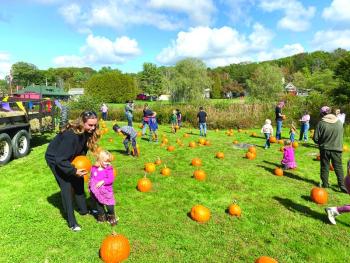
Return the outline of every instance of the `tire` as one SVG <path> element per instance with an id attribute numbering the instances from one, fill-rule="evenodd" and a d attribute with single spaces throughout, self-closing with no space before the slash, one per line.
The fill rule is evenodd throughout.
<path id="1" fill-rule="evenodd" d="M 30 136 L 27 130 L 21 130 L 16 133 L 16 135 L 12 138 L 12 142 L 13 154 L 14 158 L 20 158 L 25 156 L 29 153 L 30 147 Z"/>
<path id="2" fill-rule="evenodd" d="M 7 164 L 11 159 L 12 155 L 12 144 L 11 139 L 8 134 L 2 133 L 4 134 L 0 134 L 0 166 Z"/>

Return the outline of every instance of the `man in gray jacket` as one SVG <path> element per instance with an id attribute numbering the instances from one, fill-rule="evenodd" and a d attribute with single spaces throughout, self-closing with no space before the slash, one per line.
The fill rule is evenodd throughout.
<path id="1" fill-rule="evenodd" d="M 321 109 L 321 115 L 322 119 L 317 125 L 315 131 L 313 139 L 316 144 L 318 144 L 320 151 L 320 175 L 322 182 L 322 187 L 326 188 L 329 187 L 328 179 L 329 175 L 330 161 L 334 168 L 337 178 L 339 187 L 341 192 L 348 193 L 344 185 L 344 176 L 342 164 L 343 135 L 343 125 L 335 115 L 331 114 L 331 109 L 327 106 L 323 106 Z"/>

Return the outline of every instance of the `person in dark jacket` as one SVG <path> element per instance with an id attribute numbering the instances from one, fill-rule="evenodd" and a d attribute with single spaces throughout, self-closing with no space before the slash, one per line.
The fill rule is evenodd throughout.
<path id="1" fill-rule="evenodd" d="M 92 111 L 84 111 L 76 121 L 70 121 L 55 137 L 50 143 L 46 151 L 45 156 L 46 161 L 52 172 L 60 188 L 63 208 L 64 212 L 66 213 L 69 227 L 74 231 L 80 231 L 81 227 L 77 222 L 74 213 L 72 194 L 72 188 L 74 191 L 75 197 L 79 212 L 82 215 L 88 214 L 84 189 L 84 181 L 83 176 L 88 172 L 83 169 L 76 169 L 71 163 L 76 156 L 82 155 L 86 155 L 88 150 L 94 151 L 97 146 L 96 144 L 99 136 L 98 133 L 98 121 L 97 114 Z"/>
<path id="2" fill-rule="evenodd" d="M 322 183 L 322 187 L 326 188 L 329 187 L 328 179 L 329 175 L 330 161 L 333 166 L 337 177 L 339 187 L 342 192 L 347 193 L 344 183 L 344 176 L 342 164 L 343 132 L 343 126 L 341 122 L 335 115 L 331 114 L 331 109 L 327 106 L 323 106 L 321 109 L 322 120 L 317 124 L 313 138 L 314 142 L 319 145 L 320 155 L 320 175 Z"/>

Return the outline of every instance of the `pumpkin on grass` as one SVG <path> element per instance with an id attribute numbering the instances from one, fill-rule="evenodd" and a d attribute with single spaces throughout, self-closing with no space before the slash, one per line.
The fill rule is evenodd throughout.
<path id="1" fill-rule="evenodd" d="M 158 159 L 155 161 L 155 165 L 159 165 L 163 162 L 162 161 L 159 156 Z"/>
<path id="2" fill-rule="evenodd" d="M 175 147 L 171 145 L 170 144 L 167 148 L 167 151 L 171 152 L 175 150 Z"/>
<path id="3" fill-rule="evenodd" d="M 208 140 L 206 140 L 205 143 L 206 146 L 210 146 L 211 144 L 212 143 Z"/>
<path id="4" fill-rule="evenodd" d="M 168 144 L 168 139 L 167 138 L 163 138 L 162 141 L 163 144 Z"/>
<path id="5" fill-rule="evenodd" d="M 323 188 L 317 187 L 313 187 L 311 191 L 311 197 L 312 201 L 313 201 L 318 204 L 326 204 L 328 201 L 328 195 L 327 191 Z"/>
<path id="6" fill-rule="evenodd" d="M 194 158 L 194 160 L 193 158 L 191 162 L 192 166 L 201 166 L 202 164 L 202 163 L 201 159 L 197 158 Z"/>
<path id="7" fill-rule="evenodd" d="M 166 165 L 163 166 L 165 167 L 161 169 L 161 174 L 164 176 L 170 176 L 171 172 L 171 170 L 167 167 L 166 166 Z"/>
<path id="8" fill-rule="evenodd" d="M 205 143 L 205 139 L 203 138 L 201 138 L 198 140 L 199 144 L 204 145 Z"/>
<path id="9" fill-rule="evenodd" d="M 248 149 L 248 153 L 249 152 L 256 154 L 256 148 L 254 146 L 250 146 Z"/>
<path id="10" fill-rule="evenodd" d="M 192 141 L 189 143 L 189 147 L 192 148 L 196 147 L 196 143 Z"/>
<path id="11" fill-rule="evenodd" d="M 222 152 L 217 152 L 216 154 L 216 158 L 220 159 L 224 159 L 224 153 Z"/>
<path id="12" fill-rule="evenodd" d="M 107 263 L 112 262 L 121 262 L 125 260 L 129 257 L 130 253 L 130 245 L 129 241 L 125 236 L 120 234 L 112 233 L 113 234 L 109 235 L 102 241 L 100 249 L 100 256 L 103 261 Z"/>
<path id="13" fill-rule="evenodd" d="M 274 174 L 277 176 L 283 176 L 283 169 L 278 167 L 274 169 Z"/>
<path id="14" fill-rule="evenodd" d="M 254 160 L 256 157 L 257 156 L 253 153 L 249 152 L 246 153 L 246 158 L 250 160 Z"/>
<path id="15" fill-rule="evenodd" d="M 254 263 L 278 263 L 278 261 L 270 257 L 266 256 L 262 256 L 260 257 L 254 261 L 256 262 Z"/>
<path id="16" fill-rule="evenodd" d="M 192 219 L 198 222 L 203 223 L 207 222 L 210 218 L 211 214 L 210 215 L 210 210 L 204 206 L 200 205 L 196 205 L 192 207 L 190 214 Z"/>
<path id="17" fill-rule="evenodd" d="M 148 192 L 150 191 L 152 187 L 152 182 L 146 177 L 146 173 L 145 176 L 143 178 L 139 179 L 137 185 L 137 189 L 141 192 Z"/>
<path id="18" fill-rule="evenodd" d="M 240 207 L 235 200 L 234 200 L 232 204 L 228 207 L 228 213 L 232 216 L 240 217 L 241 215 L 241 209 Z"/>
<path id="19" fill-rule="evenodd" d="M 269 139 L 270 143 L 276 143 L 277 141 L 277 140 L 275 136 L 271 136 Z"/>
<path id="20" fill-rule="evenodd" d="M 195 171 L 194 171 L 193 175 L 196 180 L 201 181 L 205 180 L 206 178 L 206 173 L 202 170 L 197 170 Z"/>
<path id="21" fill-rule="evenodd" d="M 294 149 L 298 148 L 299 145 L 298 142 L 294 141 L 292 144 L 292 146 Z"/>
<path id="22" fill-rule="evenodd" d="M 148 173 L 153 173 L 155 171 L 156 167 L 154 163 L 148 162 L 150 163 L 145 163 L 144 168 L 144 170 Z"/>

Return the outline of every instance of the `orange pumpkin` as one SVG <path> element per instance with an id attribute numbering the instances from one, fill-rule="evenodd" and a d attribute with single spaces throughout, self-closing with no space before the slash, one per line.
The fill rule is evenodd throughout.
<path id="1" fill-rule="evenodd" d="M 100 250 L 100 255 L 101 259 L 105 262 L 121 262 L 125 260 L 129 257 L 130 253 L 130 244 L 128 239 L 124 236 L 120 234 L 113 233 L 105 238 L 102 242 Z"/>
<path id="2" fill-rule="evenodd" d="M 86 156 L 82 155 L 78 156 L 76 156 L 72 162 L 72 165 L 77 169 L 83 169 L 87 171 L 88 172 L 91 170 L 92 165 L 90 161 Z M 88 183 L 89 177 L 88 173 L 86 174 L 84 176 L 84 181 Z"/>
<path id="3" fill-rule="evenodd" d="M 211 144 L 212 143 L 208 140 L 206 140 L 205 143 L 206 146 L 210 146 Z"/>
<path id="4" fill-rule="evenodd" d="M 216 154 L 216 158 L 223 159 L 224 159 L 224 153 L 222 152 L 217 152 Z"/>
<path id="5" fill-rule="evenodd" d="M 328 195 L 327 191 L 323 188 L 317 187 L 313 187 L 311 191 L 311 197 L 312 201 L 313 201 L 318 204 L 326 204 L 328 201 Z"/>
<path id="6" fill-rule="evenodd" d="M 284 140 L 280 139 L 279 141 L 278 139 L 278 144 L 282 144 L 283 145 L 284 144 Z"/>
<path id="7" fill-rule="evenodd" d="M 299 145 L 298 142 L 294 141 L 292 144 L 292 147 L 296 149 L 296 147 L 297 149 Z"/>
<path id="8" fill-rule="evenodd" d="M 185 138 L 188 138 L 189 136 L 190 135 L 186 133 L 182 136 Z"/>
<path id="9" fill-rule="evenodd" d="M 205 143 L 205 139 L 203 138 L 201 138 L 198 140 L 199 144 L 204 145 Z"/>
<path id="10" fill-rule="evenodd" d="M 192 207 L 190 214 L 192 219 L 198 222 L 203 223 L 207 222 L 210 218 L 211 214 L 209 209 L 201 205 L 196 205 Z"/>
<path id="11" fill-rule="evenodd" d="M 202 164 L 202 163 L 201 159 L 197 158 L 194 158 L 194 160 L 193 158 L 191 162 L 192 166 L 201 166 Z"/>
<path id="12" fill-rule="evenodd" d="M 274 174 L 277 176 L 283 176 L 283 169 L 282 169 L 278 167 L 274 169 Z"/>
<path id="13" fill-rule="evenodd" d="M 148 192 L 150 191 L 152 187 L 152 183 L 146 176 L 146 174 L 143 178 L 139 179 L 137 185 L 137 189 L 141 192 Z"/>
<path id="14" fill-rule="evenodd" d="M 202 181 L 206 179 L 206 173 L 202 170 L 196 170 L 193 174 L 194 178 L 197 180 Z"/>
<path id="15" fill-rule="evenodd" d="M 254 153 L 248 152 L 246 154 L 246 158 L 250 160 L 251 160 L 255 159 L 256 155 Z"/>
<path id="16" fill-rule="evenodd" d="M 286 115 L 282 115 L 282 120 L 286 120 L 287 119 Z"/>
<path id="17" fill-rule="evenodd" d="M 266 256 L 262 256 L 255 260 L 255 263 L 277 263 L 279 262 L 274 259 L 270 257 Z"/>
<path id="18" fill-rule="evenodd" d="M 239 141 L 235 140 L 234 139 L 233 144 L 238 144 L 238 142 Z"/>
<path id="19" fill-rule="evenodd" d="M 155 171 L 156 167 L 154 163 L 148 162 L 150 163 L 145 163 L 144 168 L 144 170 L 148 173 L 153 173 Z"/>
<path id="20" fill-rule="evenodd" d="M 175 150 L 175 147 L 170 145 L 170 146 L 167 147 L 167 151 L 171 152 Z"/>
<path id="21" fill-rule="evenodd" d="M 257 137 L 257 133 L 255 132 L 254 132 L 250 135 L 253 137 Z"/>
<path id="22" fill-rule="evenodd" d="M 155 165 L 159 165 L 163 162 L 162 161 L 158 156 L 158 158 L 155 162 Z"/>
<path id="23" fill-rule="evenodd" d="M 276 143 L 277 140 L 276 137 L 272 136 L 269 138 L 270 143 Z"/>
<path id="24" fill-rule="evenodd" d="M 248 153 L 249 152 L 256 154 L 256 148 L 254 146 L 250 146 L 248 149 Z"/>
<path id="25" fill-rule="evenodd" d="M 161 174 L 164 176 L 170 176 L 171 172 L 171 171 L 168 167 L 164 166 L 165 167 L 161 169 Z"/>
<path id="26" fill-rule="evenodd" d="M 234 203 L 230 205 L 228 209 L 228 213 L 232 216 L 240 217 L 241 215 L 241 208 L 235 203 Z"/>
<path id="27" fill-rule="evenodd" d="M 196 143 L 192 141 L 189 143 L 189 147 L 193 148 L 196 147 Z"/>
<path id="28" fill-rule="evenodd" d="M 168 139 L 167 138 L 163 138 L 162 141 L 163 144 L 168 144 Z"/>
<path id="29" fill-rule="evenodd" d="M 112 140 L 114 139 L 110 138 L 109 137 L 108 142 L 112 143 L 114 141 Z"/>
<path id="30" fill-rule="evenodd" d="M 177 124 L 175 127 L 176 131 L 177 130 L 180 128 Z"/>

